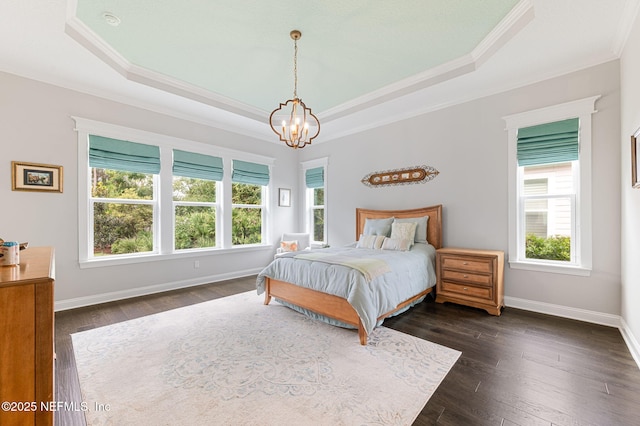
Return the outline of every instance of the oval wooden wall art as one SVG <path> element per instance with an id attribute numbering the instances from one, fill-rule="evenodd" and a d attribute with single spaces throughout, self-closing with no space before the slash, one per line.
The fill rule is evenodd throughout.
<path id="1" fill-rule="evenodd" d="M 364 185 L 371 187 L 383 187 L 388 186 L 410 184 L 425 183 L 435 178 L 439 173 L 439 171 L 432 167 L 422 165 L 424 166 L 417 166 L 400 169 L 373 172 L 365 176 L 361 181 Z"/>

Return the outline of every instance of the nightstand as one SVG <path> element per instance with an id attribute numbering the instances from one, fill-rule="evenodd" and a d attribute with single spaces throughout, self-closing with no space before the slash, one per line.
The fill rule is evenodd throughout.
<path id="1" fill-rule="evenodd" d="M 451 248 L 442 248 L 437 250 L 436 259 L 436 272 L 437 276 L 436 299 L 437 303 L 450 302 L 461 304 L 486 310 L 490 314 L 499 316 L 504 305 L 504 251 Z"/>

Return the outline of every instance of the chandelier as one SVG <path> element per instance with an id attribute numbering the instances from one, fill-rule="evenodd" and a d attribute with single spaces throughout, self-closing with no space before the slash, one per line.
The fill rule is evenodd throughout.
<path id="1" fill-rule="evenodd" d="M 317 118 L 301 99 L 297 96 L 297 51 L 298 53 L 297 41 L 302 35 L 300 31 L 296 30 L 292 30 L 289 35 L 294 41 L 294 59 L 293 63 L 294 77 L 294 87 L 293 98 L 279 104 L 279 107 L 272 112 L 269 118 L 269 122 L 272 129 L 279 137 L 280 141 L 284 142 L 290 147 L 295 149 L 304 147 L 312 142 L 312 140 L 318 136 L 320 129 L 320 124 Z"/>

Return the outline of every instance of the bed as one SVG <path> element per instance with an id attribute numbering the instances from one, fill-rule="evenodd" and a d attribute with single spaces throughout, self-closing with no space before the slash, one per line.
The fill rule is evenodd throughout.
<path id="1" fill-rule="evenodd" d="M 422 230 L 417 226 L 415 237 L 416 242 L 409 251 L 370 249 L 359 247 L 335 248 L 289 253 L 274 260 L 257 276 L 257 294 L 265 294 L 264 304 L 268 306 L 272 297 L 284 304 L 304 312 L 309 312 L 338 325 L 343 325 L 357 329 L 360 343 L 366 346 L 369 333 L 387 317 L 403 312 L 424 299 L 435 287 L 435 249 L 442 247 L 442 205 L 427 207 L 405 210 L 384 210 L 356 209 L 356 241 L 366 240 L 360 236 L 364 234 L 366 226 L 393 218 L 399 222 L 410 222 L 414 219 L 428 217 Z M 327 264 L 324 258 L 344 258 L 347 254 L 351 260 L 353 255 L 358 254 L 358 263 L 375 263 L 373 274 L 350 264 Z M 401 264 L 409 258 L 418 263 L 408 266 Z M 374 270 L 387 262 L 388 269 Z M 382 296 L 383 292 L 390 289 L 393 294 Z M 299 272 L 292 272 L 295 264 Z M 366 233 L 371 234 L 371 227 Z"/>

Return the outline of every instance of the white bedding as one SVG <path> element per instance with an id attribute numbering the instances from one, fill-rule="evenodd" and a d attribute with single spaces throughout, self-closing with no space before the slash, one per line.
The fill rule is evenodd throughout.
<path id="1" fill-rule="evenodd" d="M 279 280 L 331 294 L 344 298 L 350 303 L 358 314 L 368 335 L 377 324 L 378 317 L 394 309 L 398 304 L 435 285 L 436 281 L 435 270 L 435 248 L 429 244 L 415 243 L 409 251 L 398 251 L 349 247 L 321 249 L 322 253 L 334 255 L 338 258 L 361 259 L 376 259 L 386 263 L 391 271 L 377 275 L 369 281 L 362 272 L 342 264 L 333 264 L 326 261 L 326 256 L 320 256 L 315 260 L 295 258 L 300 252 L 286 253 L 272 262 L 258 275 L 257 282 L 258 295 L 265 291 L 265 277 Z"/>

